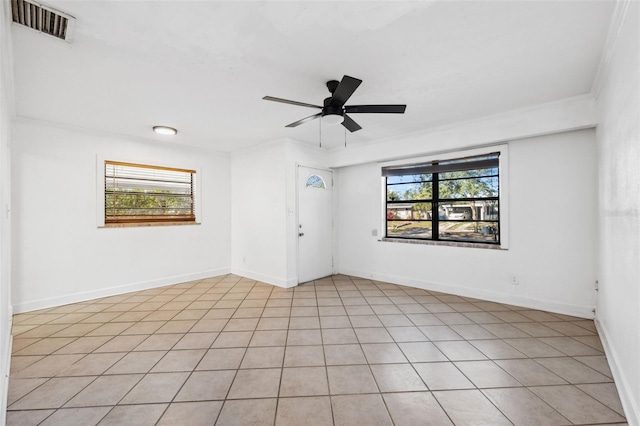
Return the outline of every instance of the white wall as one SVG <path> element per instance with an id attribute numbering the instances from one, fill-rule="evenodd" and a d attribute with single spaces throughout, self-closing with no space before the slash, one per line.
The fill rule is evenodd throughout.
<path id="1" fill-rule="evenodd" d="M 11 182 L 10 169 L 11 120 L 13 116 L 13 103 L 11 55 L 11 35 L 8 23 L 9 10 L 10 6 L 9 2 L 1 2 L 0 7 L 0 424 L 4 424 L 6 410 L 8 379 L 11 348 L 11 317 L 12 313 L 11 300 L 11 229 L 10 216 L 6 209 L 10 207 Z"/>
<path id="2" fill-rule="evenodd" d="M 527 306 L 591 318 L 594 304 L 594 292 L 597 229 L 596 212 L 596 174 L 595 135 L 593 130 L 581 130 L 509 142 L 509 172 L 507 185 L 509 193 L 509 250 L 501 250 L 413 244 L 378 241 L 385 234 L 380 224 L 383 216 L 380 164 L 373 163 L 341 168 L 338 181 L 339 271 L 343 273 L 475 297 Z M 518 275 L 519 285 L 510 285 L 509 274 Z M 374 229 L 378 231 L 378 236 L 371 235 Z M 386 155 L 393 156 L 391 147 Z"/>
<path id="3" fill-rule="evenodd" d="M 15 311 L 25 311 L 139 289 L 175 283 L 230 272 L 230 161 L 228 155 L 156 141 L 136 140 L 22 120 L 14 124 L 12 157 L 13 197 L 13 302 Z M 199 169 L 197 180 L 202 190 L 202 217 L 200 225 L 111 228 L 98 228 L 97 221 L 97 161 L 99 157 L 149 164 Z"/>
<path id="4" fill-rule="evenodd" d="M 231 264 L 233 273 L 283 287 L 289 287 L 297 284 L 287 275 L 286 210 L 285 170 L 286 158 L 284 142 L 274 142 L 252 149 L 232 153 L 231 171 L 232 193 L 231 213 L 232 217 L 232 259 Z"/>
<path id="5" fill-rule="evenodd" d="M 599 119 L 597 134 L 599 180 L 599 201 L 598 216 L 600 232 L 599 275 L 600 286 L 597 304 L 597 321 L 625 410 L 629 425 L 640 425 L 640 123 L 640 40 L 639 27 L 640 4 L 636 2 L 620 2 L 617 12 L 621 26 L 614 26 L 613 40 L 610 46 L 610 61 L 604 72 L 597 100 Z"/>

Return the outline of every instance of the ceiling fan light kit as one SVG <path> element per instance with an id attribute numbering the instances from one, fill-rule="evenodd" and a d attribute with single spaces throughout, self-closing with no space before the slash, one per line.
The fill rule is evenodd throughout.
<path id="1" fill-rule="evenodd" d="M 333 80 L 327 82 L 326 84 L 331 96 L 325 99 L 322 106 L 268 96 L 262 98 L 266 100 L 311 108 L 320 109 L 319 113 L 310 116 L 289 124 L 285 127 L 296 127 L 302 124 L 320 117 L 324 123 L 341 123 L 349 132 L 354 132 L 363 128 L 350 117 L 346 114 L 361 113 L 404 113 L 407 105 L 344 105 L 362 82 L 363 81 L 346 75 L 344 75 L 341 81 Z"/>

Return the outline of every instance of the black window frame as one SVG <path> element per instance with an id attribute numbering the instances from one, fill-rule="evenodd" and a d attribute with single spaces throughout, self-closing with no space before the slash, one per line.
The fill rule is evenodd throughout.
<path id="1" fill-rule="evenodd" d="M 427 241 L 497 245 L 501 245 L 500 192 L 500 151 L 480 155 L 406 165 L 383 167 L 382 174 L 384 178 L 385 200 L 384 234 L 386 239 L 397 239 L 417 241 Z M 496 195 L 485 196 L 458 197 L 440 198 L 440 183 L 445 181 L 468 180 L 474 178 L 495 178 L 498 182 Z M 440 230 L 442 222 L 454 222 L 483 224 L 481 235 L 487 237 L 482 240 L 467 238 L 441 237 Z M 427 183 L 431 181 L 431 198 L 423 198 L 390 200 L 389 194 L 390 187 L 415 183 Z M 389 235 L 389 220 L 396 222 L 431 222 L 431 236 Z M 442 218 L 441 209 L 449 208 L 454 209 L 456 204 L 463 208 L 469 208 L 471 218 L 456 219 Z M 478 176 L 448 177 L 440 175 L 453 172 L 483 170 L 496 169 L 495 173 Z M 391 217 L 392 211 L 391 206 L 411 205 L 411 217 L 407 218 Z M 472 218 L 478 213 L 472 210 L 476 202 L 481 206 L 487 207 L 487 201 L 491 207 L 490 218 Z M 422 174 L 422 179 L 409 182 L 389 183 L 389 177 L 396 176 L 416 176 Z M 413 208 L 417 204 L 432 204 L 430 209 L 422 210 L 419 215 L 426 217 L 420 218 L 414 217 Z M 467 204 L 460 206 L 461 202 Z M 476 233 L 478 228 L 476 224 Z"/>

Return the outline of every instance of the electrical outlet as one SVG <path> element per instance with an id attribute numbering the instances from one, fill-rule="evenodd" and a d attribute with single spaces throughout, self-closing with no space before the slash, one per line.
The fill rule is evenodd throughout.
<path id="1" fill-rule="evenodd" d="M 510 283 L 513 285 L 519 285 L 519 280 L 517 275 L 513 274 L 511 274 L 510 277 Z"/>

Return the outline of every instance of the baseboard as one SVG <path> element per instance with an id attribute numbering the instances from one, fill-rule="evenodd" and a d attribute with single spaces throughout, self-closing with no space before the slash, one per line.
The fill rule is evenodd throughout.
<path id="1" fill-rule="evenodd" d="M 79 292 L 56 297 L 16 303 L 13 307 L 15 313 L 21 313 L 79 302 L 131 292 L 143 290 L 207 278 L 231 273 L 230 268 L 219 268 L 195 273 L 172 276 L 165 278 L 134 283 L 110 287 L 102 289 L 83 292 Z"/>
<path id="2" fill-rule="evenodd" d="M 263 282 L 269 284 L 284 288 L 290 288 L 295 287 L 298 283 L 297 278 L 289 279 L 283 279 L 270 276 L 239 268 L 233 268 L 231 273 L 248 278 Z"/>
<path id="3" fill-rule="evenodd" d="M 607 330 L 600 322 L 596 314 L 595 324 L 603 346 L 605 351 L 605 354 L 612 372 L 617 390 L 624 410 L 628 425 L 640 425 L 640 410 L 638 396 L 634 398 L 632 389 L 627 379 L 627 375 L 622 372 L 620 368 L 619 358 L 616 350 L 610 343 Z"/>
<path id="4" fill-rule="evenodd" d="M 428 281 L 388 274 L 378 274 L 367 271 L 352 270 L 342 268 L 339 273 L 347 275 L 359 277 L 422 289 L 481 299 L 494 302 L 507 304 L 546 311 L 583 318 L 593 319 L 594 306 L 575 305 L 546 300 L 516 296 L 497 292 L 449 284 Z"/>

